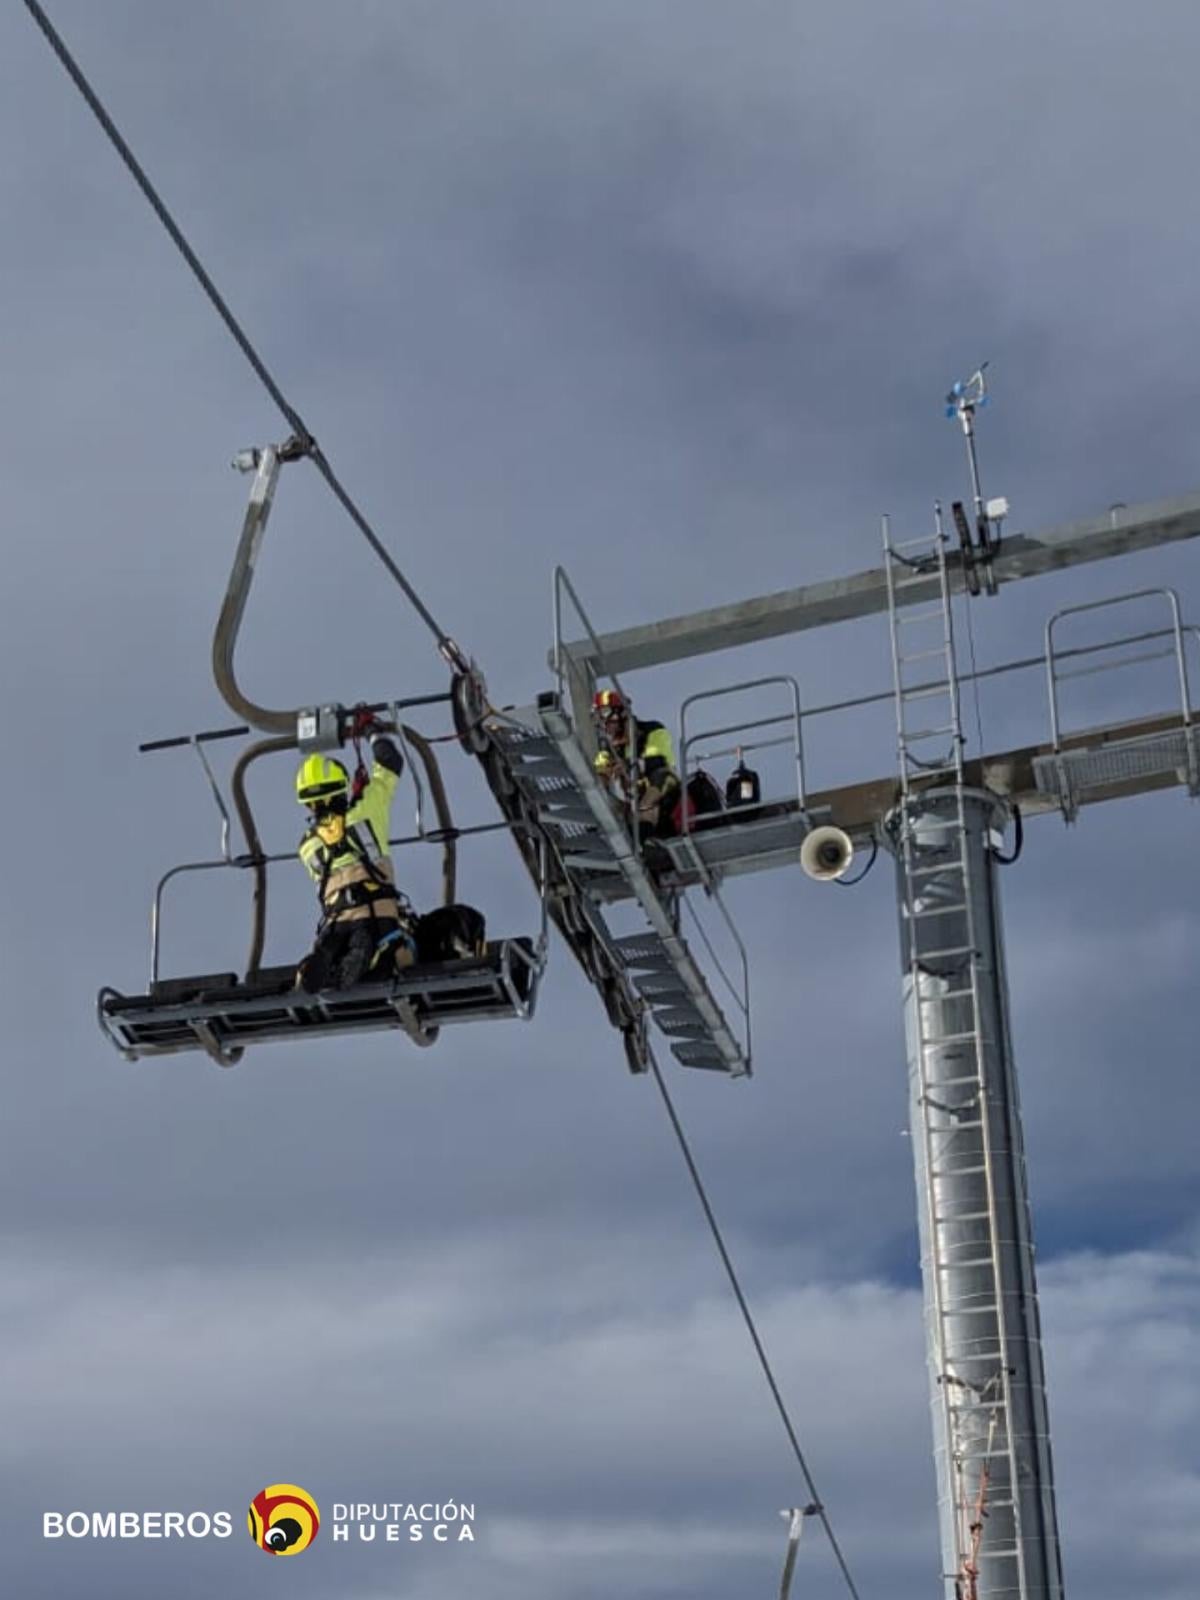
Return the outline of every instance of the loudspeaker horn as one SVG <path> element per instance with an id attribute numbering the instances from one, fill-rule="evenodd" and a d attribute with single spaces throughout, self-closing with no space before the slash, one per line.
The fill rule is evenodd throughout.
<path id="1" fill-rule="evenodd" d="M 848 834 L 836 826 L 827 825 L 812 829 L 803 840 L 800 856 L 801 867 L 808 876 L 818 881 L 833 881 L 843 876 L 850 866 L 853 856 L 853 844 Z"/>

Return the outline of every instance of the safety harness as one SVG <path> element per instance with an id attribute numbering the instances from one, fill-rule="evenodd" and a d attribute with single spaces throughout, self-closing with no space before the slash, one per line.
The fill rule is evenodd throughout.
<path id="1" fill-rule="evenodd" d="M 642 792 L 638 798 L 638 808 L 643 820 L 658 829 L 673 832 L 678 831 L 673 814 L 680 802 L 680 780 L 665 755 L 653 751 L 647 756 L 647 747 L 653 735 L 665 731 L 665 725 L 661 721 L 634 719 L 635 733 Z M 644 792 L 647 788 L 658 792 L 658 799 L 648 804 Z"/>
<path id="2" fill-rule="evenodd" d="M 318 893 L 322 909 L 321 930 L 348 912 L 364 909 L 375 933 L 381 921 L 407 921 L 412 914 L 407 901 L 395 887 L 386 864 L 376 859 L 356 827 L 348 826 L 339 845 L 330 846 L 319 840 L 315 854 L 320 870 Z M 335 874 L 356 868 L 362 874 L 330 891 L 330 881 Z M 380 906 L 389 902 L 395 906 L 397 915 L 381 915 Z M 313 828 L 308 837 L 317 834 Z"/>

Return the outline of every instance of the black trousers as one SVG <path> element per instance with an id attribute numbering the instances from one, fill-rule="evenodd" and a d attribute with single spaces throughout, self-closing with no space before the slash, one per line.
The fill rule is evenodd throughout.
<path id="1" fill-rule="evenodd" d="M 393 919 L 361 919 L 330 922 L 321 929 L 312 953 L 301 962 L 297 972 L 297 986 L 310 994 L 326 989 L 348 989 L 371 977 L 384 976 L 383 965 L 376 974 L 371 969 L 381 940 L 398 929 L 399 923 Z M 386 972 L 393 973 L 394 965 L 389 952 Z"/>

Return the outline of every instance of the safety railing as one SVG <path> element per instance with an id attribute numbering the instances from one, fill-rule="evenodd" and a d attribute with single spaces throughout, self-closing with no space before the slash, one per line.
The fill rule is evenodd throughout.
<path id="1" fill-rule="evenodd" d="M 159 980 L 164 895 L 168 885 L 183 874 L 223 869 L 239 871 L 265 869 L 283 863 L 298 863 L 296 849 L 258 854 L 231 855 L 229 851 L 230 820 L 218 783 L 202 753 L 198 750 L 221 818 L 221 858 L 176 864 L 163 873 L 156 885 L 151 907 L 149 977 L 151 992 Z M 416 763 L 409 760 L 408 768 L 418 792 L 416 824 L 417 833 L 388 838 L 388 851 L 417 844 L 440 846 L 445 842 L 445 829 L 428 830 L 423 827 L 421 782 Z M 535 946 L 536 964 L 544 966 L 549 937 L 546 848 L 544 840 L 540 843 L 538 893 L 541 924 Z M 455 827 L 451 830 L 455 840 L 490 833 L 509 830 L 517 824 L 505 821 Z M 521 959 L 527 959 L 525 951 L 520 950 Z M 407 748 L 401 732 L 398 738 Z"/>
<path id="2" fill-rule="evenodd" d="M 740 1035 L 739 1041 L 745 1062 L 753 1061 L 749 957 L 744 943 L 719 892 L 711 891 L 710 898 L 717 906 L 735 947 L 741 972 L 740 987 L 729 973 L 691 900 L 685 894 L 681 899 L 715 970 L 737 1009 L 741 1021 L 735 1032 Z"/>
<path id="3" fill-rule="evenodd" d="M 265 868 L 284 862 L 295 863 L 298 859 L 295 850 L 254 857 L 243 856 L 177 864 L 165 872 L 157 882 L 151 909 L 151 943 L 149 969 L 151 990 L 159 982 L 163 897 L 166 886 L 177 877 L 187 873 L 220 869 L 250 870 L 257 866 Z M 545 843 L 540 848 L 541 865 L 539 889 L 540 923 L 535 948 L 538 962 L 542 965 L 548 948 L 549 920 L 546 887 Z M 433 836 L 416 834 L 391 838 L 388 842 L 389 850 L 415 844 L 436 844 L 441 841 Z M 456 837 L 461 837 L 506 830 L 513 825 L 506 823 L 492 823 L 455 829 Z"/>
<path id="4" fill-rule="evenodd" d="M 789 675 L 773 675 L 698 692 L 684 699 L 680 715 L 680 778 L 686 795 L 688 783 L 702 764 L 733 756 L 740 764 L 747 753 L 773 748 L 790 747 L 795 779 L 794 792 L 778 795 L 767 801 L 760 795 L 744 801 L 727 801 L 721 816 L 734 820 L 751 815 L 768 802 L 795 803 L 801 814 L 806 809 L 801 700 L 797 681 Z M 688 717 L 698 703 L 774 687 L 783 688 L 790 703 L 787 712 L 751 718 L 716 726 L 689 730 Z M 695 746 L 730 738 L 733 743 L 702 751 L 691 765 Z M 686 802 L 682 809 L 681 833 L 690 834 L 693 820 Z M 763 730 L 785 728 L 782 734 L 764 736 Z"/>
<path id="5" fill-rule="evenodd" d="M 569 601 L 592 646 L 595 669 L 588 672 L 589 688 L 592 677 L 607 682 L 619 695 L 626 714 L 628 735 L 625 753 L 620 759 L 625 771 L 626 799 L 630 831 L 635 852 L 641 849 L 641 823 L 638 801 L 641 775 L 635 710 L 632 699 L 615 670 L 609 665 L 598 635 L 574 585 L 564 567 L 556 565 L 553 576 L 553 622 L 554 632 L 552 660 L 561 705 L 573 705 L 570 676 L 571 656 L 563 636 L 564 597 Z M 576 735 L 585 751 L 590 753 L 592 740 L 584 735 L 578 715 L 574 719 Z"/>
<path id="6" fill-rule="evenodd" d="M 630 704 L 628 693 L 614 669 L 610 668 L 596 631 L 565 568 L 558 564 L 553 573 L 553 605 L 554 627 L 553 667 L 561 696 L 566 696 L 568 688 L 567 679 L 568 669 L 566 664 L 571 658 L 563 636 L 563 595 L 569 599 L 577 617 L 582 624 L 593 647 L 594 657 L 602 669 L 594 675 L 607 679 L 621 695 L 626 704 Z"/>
<path id="7" fill-rule="evenodd" d="M 1182 726 L 1189 729 L 1193 719 L 1184 638 L 1189 629 L 1182 622 L 1178 597 L 1173 589 L 1152 588 L 1062 608 L 1049 617 L 1045 631 L 1045 657 L 1049 697 L 1052 744 L 1056 753 L 1060 750 L 1062 738 L 1058 685 L 1066 678 L 1087 676 L 1155 660 L 1174 658 L 1178 683 Z M 1169 608 L 1171 623 L 1169 628 L 1119 636 L 1085 647 L 1089 654 L 1123 650 L 1137 644 L 1170 640 L 1170 648 L 1160 648 L 1064 670 L 1060 665 L 1064 652 L 1055 653 L 1055 632 L 1066 618 L 1156 598 L 1164 600 Z"/>
<path id="8" fill-rule="evenodd" d="M 1187 653 L 1188 641 L 1200 649 L 1200 629 L 1182 622 L 1178 595 L 1171 589 L 1153 587 L 1055 611 L 1046 624 L 1044 662 L 1048 689 L 1052 754 L 1040 763 L 1039 784 L 1056 790 L 1065 820 L 1075 819 L 1082 797 L 1108 783 L 1139 775 L 1175 773 L 1193 797 L 1200 795 L 1200 765 L 1195 718 L 1191 703 Z M 1173 661 L 1178 699 L 1178 726 L 1172 726 L 1173 716 L 1159 717 L 1151 727 L 1118 740 L 1088 741 L 1083 730 L 1074 734 L 1064 733 L 1059 689 L 1063 681 L 1159 660 Z M 1069 650 L 1059 648 L 1055 635 L 1066 619 L 1148 600 L 1162 600 L 1169 611 L 1170 626 L 1124 634 Z M 1064 659 L 1089 657 L 1087 664 L 1063 668 Z M 1042 773 L 1054 775 L 1044 783 Z"/>

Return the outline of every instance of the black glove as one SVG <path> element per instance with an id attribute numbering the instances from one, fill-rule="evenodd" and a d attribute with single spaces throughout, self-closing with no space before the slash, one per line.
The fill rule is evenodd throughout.
<path id="1" fill-rule="evenodd" d="M 372 752 L 375 762 L 390 771 L 398 777 L 402 774 L 404 766 L 404 757 L 390 737 L 378 736 L 372 740 Z"/>

